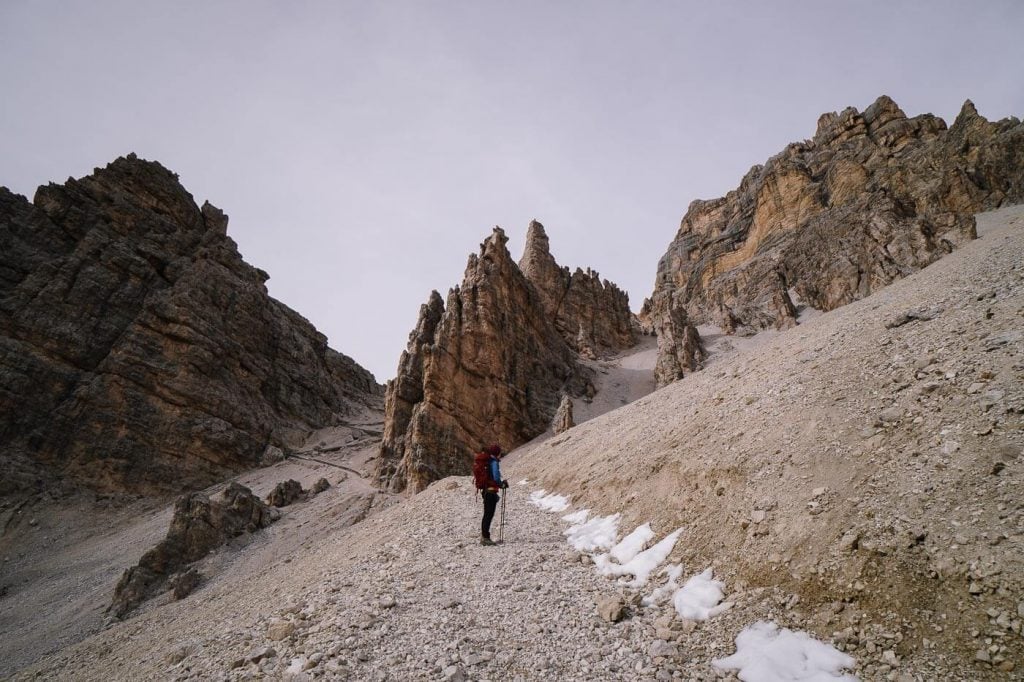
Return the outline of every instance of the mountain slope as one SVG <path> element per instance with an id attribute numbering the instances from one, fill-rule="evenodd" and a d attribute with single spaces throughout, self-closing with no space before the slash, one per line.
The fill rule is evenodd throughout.
<path id="1" fill-rule="evenodd" d="M 1017 492 L 1024 481 L 1024 211 L 1014 208 L 983 219 L 1002 225 L 927 268 L 864 299 L 825 314 L 773 338 L 749 353 L 736 355 L 616 411 L 582 425 L 524 455 L 518 470 L 549 490 L 571 495 L 577 503 L 611 513 L 619 499 L 633 521 L 655 520 L 661 530 L 683 526 L 680 555 L 686 565 L 713 563 L 732 579 L 755 585 L 779 585 L 800 594 L 808 611 L 820 611 L 819 629 L 828 632 L 833 604 L 848 605 L 843 613 L 890 614 L 905 624 L 906 652 L 927 657 L 925 637 L 968 659 L 974 652 L 970 629 L 989 632 L 989 608 L 1015 617 L 1024 585 L 1024 513 Z M 1005 630 L 1014 651 L 1020 656 L 1020 639 Z M 946 629 L 933 633 L 929 624 L 940 617 Z"/>
<path id="2" fill-rule="evenodd" d="M 714 679 L 711 661 L 733 653 L 736 634 L 759 618 L 806 631 L 852 654 L 863 680 L 1002 680 L 1024 669 L 1019 601 L 1024 588 L 1024 511 L 1019 498 L 1024 469 L 1021 417 L 1024 406 L 1024 209 L 979 217 L 979 238 L 935 264 L 868 297 L 740 350 L 712 356 L 707 370 L 513 454 L 504 466 L 509 478 L 533 483 L 511 489 L 505 547 L 483 548 L 476 544 L 480 507 L 467 478 L 445 480 L 347 529 L 331 526 L 321 508 L 288 508 L 291 527 L 314 529 L 299 546 L 265 547 L 259 565 L 241 559 L 185 600 L 155 607 L 50 656 L 15 675 L 90 679 L 344 678 L 384 680 L 476 677 L 522 679 Z M 669 605 L 634 609 L 631 617 L 613 625 L 598 617 L 595 603 L 620 594 L 628 599 L 647 594 L 664 578 L 656 576 L 644 588 L 630 588 L 597 576 L 592 565 L 567 549 L 558 515 L 541 513 L 524 501 L 535 486 L 572 496 L 573 506 L 604 514 L 623 512 L 622 530 L 649 521 L 659 537 L 681 526 L 683 531 L 670 557 L 692 575 L 712 565 L 733 608 L 703 623 L 683 622 Z M 330 490 L 317 498 L 319 506 L 340 503 Z"/>

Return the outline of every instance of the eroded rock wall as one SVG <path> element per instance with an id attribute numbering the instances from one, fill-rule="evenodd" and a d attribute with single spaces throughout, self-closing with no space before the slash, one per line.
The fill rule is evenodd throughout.
<path id="1" fill-rule="evenodd" d="M 578 268 L 572 273 L 568 267 L 559 266 L 550 252 L 549 240 L 541 223 L 532 220 L 528 228 L 524 253 L 519 263 L 520 270 L 538 291 L 545 314 L 552 320 L 564 340 L 578 353 L 591 358 L 632 347 L 636 342 L 636 323 L 629 307 L 628 295 L 611 282 L 601 279 L 599 274 L 589 269 Z"/>
<path id="2" fill-rule="evenodd" d="M 200 208 L 174 175 L 160 165 L 128 155 L 82 179 L 39 188 L 33 203 L 0 187 L 0 455 L 10 466 L 0 492 L 31 489 L 53 475 L 101 489 L 141 492 L 202 487 L 258 463 L 267 446 L 287 447 L 313 429 L 327 425 L 364 406 L 379 406 L 382 390 L 372 375 L 349 358 L 332 350 L 307 320 L 267 295 L 265 273 L 245 263 L 227 232 L 227 216 L 207 202 Z"/>
<path id="3" fill-rule="evenodd" d="M 968 100 L 951 128 L 930 114 L 908 118 L 891 99 L 882 96 L 862 113 L 852 108 L 821 116 L 813 139 L 789 145 L 784 151 L 750 170 L 737 189 L 716 200 L 692 202 L 676 236 L 659 263 L 654 293 L 645 306 L 642 318 L 659 333 L 658 384 L 677 379 L 691 352 L 681 346 L 678 333 L 661 336 L 663 330 L 677 328 L 681 319 L 717 325 L 728 333 L 752 333 L 765 328 L 787 328 L 796 323 L 795 298 L 817 309 L 830 310 L 860 298 L 923 267 L 976 236 L 972 213 L 1024 200 L 1024 125 L 1014 118 L 992 123 L 980 116 Z"/>
<path id="4" fill-rule="evenodd" d="M 469 259 L 462 284 L 449 292 L 445 303 L 436 291 L 421 309 L 419 319 L 400 361 L 397 377 L 387 384 L 384 437 L 377 473 L 383 484 L 395 491 L 406 489 L 417 491 L 443 476 L 470 473 L 472 452 L 494 441 L 509 450 L 546 431 L 564 393 L 580 396 L 593 391 L 589 373 L 555 324 L 555 317 L 549 314 L 551 303 L 514 263 L 506 247 L 507 237 L 499 227 Z"/>

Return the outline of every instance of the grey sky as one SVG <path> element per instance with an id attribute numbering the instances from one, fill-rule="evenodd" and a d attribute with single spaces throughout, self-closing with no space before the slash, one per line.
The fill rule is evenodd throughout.
<path id="1" fill-rule="evenodd" d="M 852 105 L 862 110 L 884 92 L 910 115 L 932 112 L 951 122 L 967 97 L 990 119 L 1024 114 L 1024 3 L 1018 2 L 449 2 L 40 2 L 3 0 L 0 14 L 0 183 L 31 198 L 37 185 L 83 175 L 130 151 L 174 169 L 199 202 L 208 199 L 231 215 L 229 230 L 247 260 L 270 273 L 270 293 L 310 319 L 340 349 L 385 380 L 391 376 L 428 291 L 458 284 L 468 255 L 497 223 L 507 231 L 517 260 L 530 218 L 544 222 L 559 264 L 593 268 L 628 291 L 634 310 L 652 290 L 656 266 L 691 199 L 717 197 L 734 188 L 749 167 L 814 132 L 818 114 Z"/>

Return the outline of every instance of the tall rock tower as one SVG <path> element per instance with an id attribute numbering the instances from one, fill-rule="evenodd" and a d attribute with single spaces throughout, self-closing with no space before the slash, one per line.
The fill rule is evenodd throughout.
<path id="1" fill-rule="evenodd" d="M 591 371 L 580 362 L 580 328 L 589 352 L 608 352 L 634 344 L 627 296 L 592 273 L 571 276 L 552 259 L 543 227 L 534 221 L 530 227 L 526 250 L 519 267 L 509 256 L 506 234 L 498 227 L 469 258 L 462 284 L 449 292 L 446 303 L 436 291 L 421 309 L 419 319 L 399 363 L 398 373 L 386 390 L 384 439 L 377 474 L 388 489 L 419 491 L 431 482 L 448 475 L 468 474 L 473 451 L 494 441 L 510 449 L 546 431 L 564 393 L 576 396 L 592 393 Z"/>

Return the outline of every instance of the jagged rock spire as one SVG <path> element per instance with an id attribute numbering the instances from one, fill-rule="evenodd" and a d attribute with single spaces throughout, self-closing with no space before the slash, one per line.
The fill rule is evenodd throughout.
<path id="1" fill-rule="evenodd" d="M 470 255 L 461 285 L 451 290 L 443 306 L 435 292 L 420 313 L 420 318 L 399 363 L 398 377 L 388 384 L 385 409 L 385 431 L 377 475 L 390 490 L 419 490 L 442 476 L 469 473 L 473 451 L 495 441 L 508 450 L 546 431 L 563 395 L 579 396 L 593 393 L 589 370 L 580 363 L 580 353 L 625 348 L 634 344 L 632 317 L 625 294 L 609 282 L 601 282 L 596 272 L 561 268 L 551 255 L 547 236 L 541 223 L 533 220 L 528 228 L 525 251 L 518 266 L 510 259 L 505 232 L 497 226 L 476 253 Z"/>
<path id="2" fill-rule="evenodd" d="M 511 259 L 504 231 L 496 227 L 477 252 L 470 255 L 461 285 L 452 289 L 442 309 L 435 298 L 421 309 L 420 320 L 401 359 L 398 375 L 386 388 L 385 431 L 377 473 L 382 483 L 394 491 L 409 489 L 415 492 L 443 476 L 469 473 L 472 452 L 495 441 L 507 449 L 523 443 L 546 430 L 563 394 L 586 395 L 593 391 L 589 370 L 581 366 L 575 353 L 561 337 L 551 317 L 546 314 L 537 291 Z"/>

